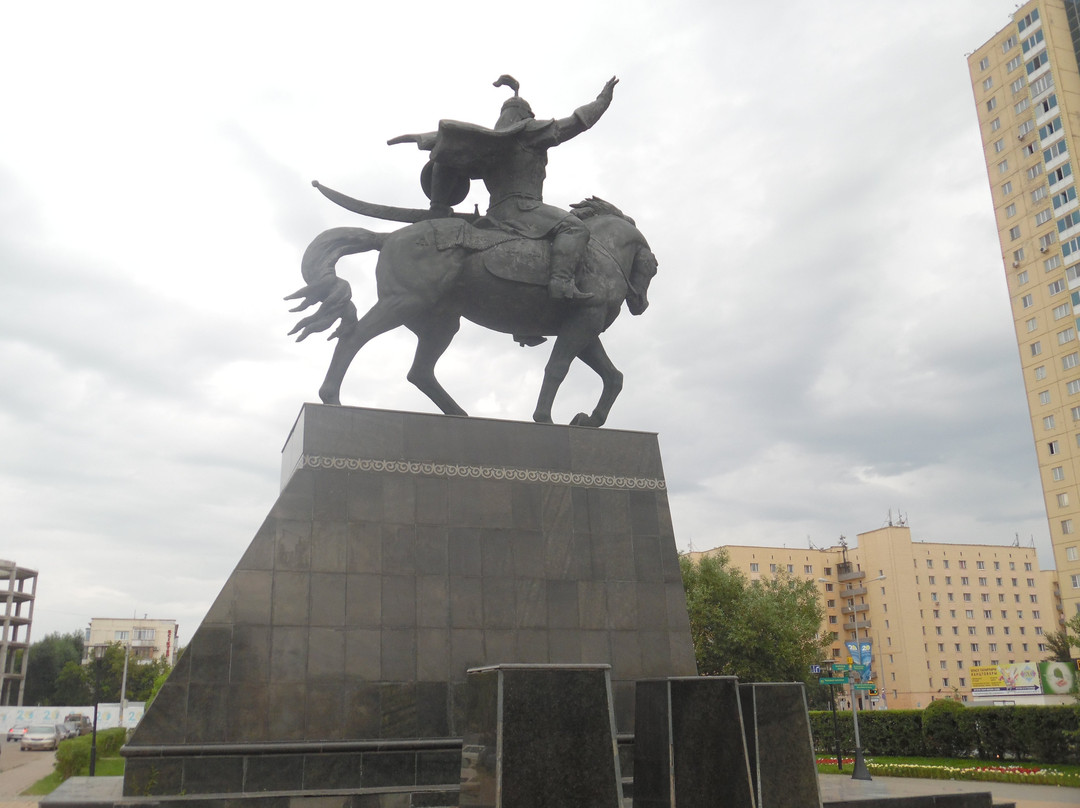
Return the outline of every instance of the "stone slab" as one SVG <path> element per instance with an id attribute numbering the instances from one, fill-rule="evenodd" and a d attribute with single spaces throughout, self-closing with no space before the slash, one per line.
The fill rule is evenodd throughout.
<path id="1" fill-rule="evenodd" d="M 756 808 L 821 808 L 822 804 L 803 683 L 746 683 L 739 686 Z"/>
<path id="2" fill-rule="evenodd" d="M 466 733 L 463 740 L 460 799 L 460 808 L 622 808 L 622 793 L 608 665 L 503 665 L 469 671 L 467 690 Z"/>
<path id="3" fill-rule="evenodd" d="M 637 808 L 755 808 L 738 682 L 735 677 L 680 677 L 638 682 L 635 726 L 633 804 Z"/>

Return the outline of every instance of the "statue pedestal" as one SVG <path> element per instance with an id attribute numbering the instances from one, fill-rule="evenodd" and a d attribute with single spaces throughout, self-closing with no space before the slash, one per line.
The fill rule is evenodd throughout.
<path id="1" fill-rule="evenodd" d="M 501 664 L 608 664 L 618 731 L 633 732 L 635 680 L 696 673 L 685 602 L 656 435 L 650 434 L 327 406 L 305 405 L 283 449 L 282 491 L 126 748 L 125 795 L 231 795 L 241 797 L 410 791 L 451 794 L 459 783 L 467 670 Z"/>

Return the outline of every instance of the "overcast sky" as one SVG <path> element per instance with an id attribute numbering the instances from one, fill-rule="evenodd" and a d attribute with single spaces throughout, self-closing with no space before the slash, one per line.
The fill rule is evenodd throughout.
<path id="1" fill-rule="evenodd" d="M 371 202 L 423 207 L 418 175 L 425 156 L 411 146 L 385 146 L 392 135 L 433 129 L 439 117 L 492 125 L 508 90 L 491 86 L 502 72 L 516 76 L 539 118 L 566 116 L 618 75 L 614 104 L 594 129 L 551 152 L 545 200 L 562 207 L 595 193 L 634 215 L 661 262 L 645 316 L 621 315 L 604 340 L 626 383 L 607 426 L 659 433 L 679 547 L 703 549 L 727 543 L 827 546 L 904 513 L 917 540 L 1036 546 L 1049 567 L 1049 538 L 965 56 L 1006 24 L 1015 4 L 1001 0 L 734 3 L 626 0 L 544 5 L 475 2 L 309 3 L 261 3 L 24 3 L 8 5 L 0 35 L 0 72 L 5 75 L 0 150 L 0 556 L 41 571 L 33 635 L 82 629 L 93 616 L 147 615 L 180 620 L 182 643 L 189 638 L 276 498 L 281 447 L 303 401 L 314 401 L 333 346 L 317 335 L 298 345 L 285 335 L 296 321 L 281 298 L 300 286 L 299 256 L 319 231 L 344 224 L 393 229 L 335 207 L 309 186 L 312 178 Z M 520 349 L 509 338 L 466 325 L 437 368 L 444 385 L 472 415 L 529 420 L 548 348 Z M 347 405 L 434 412 L 434 406 L 405 380 L 415 340 L 407 331 L 382 336 L 359 353 L 342 390 Z M 590 370 L 578 364 L 556 401 L 556 421 L 592 408 L 600 388 Z M 372 257 L 341 262 L 361 310 L 374 300 Z M 479 183 L 459 211 L 487 202 Z"/>

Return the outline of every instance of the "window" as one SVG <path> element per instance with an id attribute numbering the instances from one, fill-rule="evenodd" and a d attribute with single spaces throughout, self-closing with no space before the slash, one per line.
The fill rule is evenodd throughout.
<path id="1" fill-rule="evenodd" d="M 1051 296 L 1057 295 L 1066 289 L 1066 283 L 1064 279 L 1059 279 L 1047 285 L 1048 291 Z"/>
<path id="2" fill-rule="evenodd" d="M 981 593 L 981 601 L 985 603 L 986 603 L 990 602 L 990 598 L 989 594 L 985 593 Z"/>
<path id="3" fill-rule="evenodd" d="M 1070 186 L 1070 187 L 1054 195 L 1052 199 L 1052 204 L 1055 209 L 1060 207 L 1076 199 L 1076 191 L 1075 186 Z"/>
<path id="4" fill-rule="evenodd" d="M 1037 46 L 1037 45 L 1043 41 L 1043 31 L 1040 29 L 1022 42 L 1022 52 L 1026 53 Z M 1020 29 L 1022 32 L 1023 28 Z"/>
<path id="5" fill-rule="evenodd" d="M 129 632 L 125 630 L 121 631 L 114 631 L 114 641 L 127 641 L 129 637 Z"/>
<path id="6" fill-rule="evenodd" d="M 1053 309 L 1053 316 L 1055 320 L 1059 320 L 1069 315 L 1071 311 L 1070 303 L 1066 302 L 1058 306 Z"/>
<path id="7" fill-rule="evenodd" d="M 1048 148 L 1043 151 L 1043 158 L 1045 162 L 1049 162 L 1060 155 L 1067 153 L 1067 141 L 1063 139 L 1054 143 Z"/>
<path id="8" fill-rule="evenodd" d="M 1048 72 L 1031 83 L 1031 97 L 1037 97 L 1053 87 L 1054 83 L 1052 73 Z"/>
<path id="9" fill-rule="evenodd" d="M 974 615 L 973 610 L 969 609 L 965 611 L 965 617 L 969 619 L 973 619 Z M 969 629 L 969 633 L 974 633 L 975 626 L 971 626 Z"/>
<path id="10" fill-rule="evenodd" d="M 1039 393 L 1039 401 L 1041 405 L 1047 405 L 1051 403 L 1051 395 L 1049 391 L 1043 391 Z"/>
<path id="11" fill-rule="evenodd" d="M 1040 52 L 1034 56 L 1031 60 L 1027 62 L 1026 69 L 1028 75 L 1032 74 L 1041 68 L 1048 65 L 1049 60 L 1047 52 Z"/>
<path id="12" fill-rule="evenodd" d="M 833 599 L 829 599 L 828 601 L 827 599 L 827 607 L 830 608 L 834 608 L 836 603 L 837 602 Z"/>
<path id="13" fill-rule="evenodd" d="M 979 63 L 980 70 L 984 70 L 988 69 L 990 61 L 988 57 L 984 57 Z"/>
<path id="14" fill-rule="evenodd" d="M 1010 218 L 1016 215 L 1016 204 L 1012 203 L 1006 207 L 1005 213 L 1007 218 Z"/>
<path id="15" fill-rule="evenodd" d="M 1080 560 L 1080 551 L 1076 545 L 1066 548 L 1066 556 L 1067 560 L 1072 561 L 1076 561 Z"/>
<path id="16" fill-rule="evenodd" d="M 1041 114 L 1046 114 L 1057 107 L 1057 103 L 1056 94 L 1051 94 L 1046 98 L 1039 102 L 1038 106 L 1041 111 Z"/>
<path id="17" fill-rule="evenodd" d="M 971 643 L 970 646 L 970 650 L 973 652 L 978 652 L 979 650 L 979 644 L 977 643 Z"/>
<path id="18" fill-rule="evenodd" d="M 1061 532 L 1064 534 L 1073 534 L 1073 523 L 1071 519 L 1066 519 L 1061 521 Z"/>
<path id="19" fill-rule="evenodd" d="M 813 574 L 813 566 L 811 565 L 804 565 L 804 574 Z"/>
<path id="20" fill-rule="evenodd" d="M 1017 274 L 1017 279 L 1018 285 L 1023 285 L 1027 283 L 1029 279 L 1028 273 L 1025 269 Z"/>
<path id="21" fill-rule="evenodd" d="M 1022 247 L 1013 252 L 1013 259 L 1014 263 L 1018 263 L 1025 258 L 1024 248 Z"/>
<path id="22" fill-rule="evenodd" d="M 1019 67 L 1022 62 L 1022 55 L 1019 54 L 1007 63 L 1007 72 L 1011 72 Z"/>
<path id="23" fill-rule="evenodd" d="M 935 602 L 939 601 L 938 600 L 938 596 L 936 592 L 931 592 L 931 600 Z"/>
<path id="24" fill-rule="evenodd" d="M 1069 503 L 1069 498 L 1067 492 L 1063 492 L 1056 495 L 1056 499 L 1059 507 L 1067 507 Z M 1029 585 L 1033 587 L 1034 583 L 1033 579 L 1028 579 Z"/>
<path id="25" fill-rule="evenodd" d="M 151 628 L 145 628 L 141 629 L 135 629 L 133 633 L 133 639 L 137 641 L 140 640 L 153 640 L 155 637 L 156 630 Z"/>
<path id="26" fill-rule="evenodd" d="M 1062 466 L 1058 466 L 1051 469 L 1052 479 L 1055 481 L 1064 481 L 1064 472 Z M 1073 560 L 1078 560 L 1076 559 L 1070 559 Z"/>
<path id="27" fill-rule="evenodd" d="M 1040 19 L 1039 12 L 1037 8 L 1017 22 L 1018 29 L 1021 33 Z M 1012 45 L 1016 45 L 1014 41 Z M 1014 39 L 1011 36 L 1010 39 Z"/>
<path id="28" fill-rule="evenodd" d="M 1022 297 L 1021 301 L 1023 308 L 1027 308 L 1033 306 L 1033 295 L 1029 294 Z"/>
<path id="29" fill-rule="evenodd" d="M 996 98 L 990 98 L 986 103 L 987 112 L 992 111 L 996 108 Z"/>
<path id="30" fill-rule="evenodd" d="M 933 563 L 932 559 L 927 559 L 926 564 L 927 569 L 932 569 L 933 567 Z"/>
<path id="31" fill-rule="evenodd" d="M 788 563 L 787 567 L 787 571 L 790 575 L 794 573 L 794 565 Z"/>
<path id="32" fill-rule="evenodd" d="M 982 85 L 984 90 L 988 90 L 992 88 L 993 84 L 993 77 L 988 77 L 984 79 Z"/>
<path id="33" fill-rule="evenodd" d="M 1012 35 L 1002 43 L 1002 49 L 1003 53 L 1008 52 L 1011 48 L 1016 46 L 1018 40 L 1016 36 Z"/>
<path id="34" fill-rule="evenodd" d="M 1071 176 L 1071 166 L 1068 162 L 1048 173 L 1048 183 L 1052 186 L 1059 182 L 1060 182 Z"/>
<path id="35" fill-rule="evenodd" d="M 963 599 L 966 603 L 971 601 L 971 594 L 969 593 L 963 593 Z"/>
<path id="36" fill-rule="evenodd" d="M 774 575 L 777 571 L 777 566 L 774 562 L 769 565 L 769 569 L 770 573 L 774 573 Z"/>
<path id="37" fill-rule="evenodd" d="M 1032 571 L 1032 565 L 1030 562 L 1026 562 L 1025 561 L 1024 566 L 1025 571 Z"/>
<path id="38" fill-rule="evenodd" d="M 1000 139 L 994 143 L 994 149 L 995 153 L 999 153 L 1004 150 L 1004 139 Z"/>
<path id="39" fill-rule="evenodd" d="M 1080 392 L 1080 380 L 1074 380 L 1067 383 L 1067 391 L 1070 395 L 1074 395 Z"/>
<path id="40" fill-rule="evenodd" d="M 1016 115 L 1021 115 L 1030 105 L 1030 99 L 1026 96 L 1014 105 L 1014 111 Z M 992 111 L 996 106 L 996 99 L 991 99 L 988 103 L 988 111 Z M 994 106 L 992 108 L 989 104 L 993 102 Z"/>
<path id="41" fill-rule="evenodd" d="M 999 163 L 997 167 L 1000 174 L 1006 173 L 1009 169 L 1008 160 L 1004 160 Z"/>
<path id="42" fill-rule="evenodd" d="M 829 622 L 830 624 L 834 624 L 838 623 L 836 615 L 830 615 L 829 618 Z"/>
<path id="43" fill-rule="evenodd" d="M 928 576 L 928 581 L 929 585 L 935 585 L 936 583 L 936 576 Z"/>
<path id="44" fill-rule="evenodd" d="M 1036 213 L 1035 218 L 1036 224 L 1041 225 L 1049 221 L 1053 215 L 1050 209 L 1046 209 Z"/>
<path id="45" fill-rule="evenodd" d="M 961 579 L 961 585 L 965 586 L 969 585 L 969 578 L 966 576 L 962 576 Z"/>
<path id="46" fill-rule="evenodd" d="M 1058 441 L 1050 441 L 1047 445 L 1048 455 L 1055 455 L 1059 453 L 1060 449 Z M 1015 586 L 1015 578 L 1014 581 Z"/>
<path id="47" fill-rule="evenodd" d="M 1080 211 L 1072 211 L 1058 221 L 1057 228 L 1059 233 L 1064 233 L 1064 231 L 1080 223 Z"/>
<path id="48" fill-rule="evenodd" d="M 1064 345 L 1076 339 L 1076 332 L 1074 327 L 1070 327 L 1060 332 L 1058 332 L 1057 337 L 1059 345 Z"/>
<path id="49" fill-rule="evenodd" d="M 940 636 L 942 634 L 942 630 L 940 626 L 935 626 L 935 631 L 936 635 Z"/>
<path id="50" fill-rule="evenodd" d="M 1021 91 L 1026 85 L 1026 76 L 1022 76 L 1012 82 L 1011 87 L 1013 95 Z M 989 90 L 991 88 L 983 86 L 985 90 Z"/>
<path id="51" fill-rule="evenodd" d="M 1071 587 L 1075 589 L 1080 589 L 1080 574 L 1072 574 L 1070 577 Z"/>
<path id="52" fill-rule="evenodd" d="M 950 576 L 945 576 L 945 584 L 948 586 L 952 584 L 952 577 Z"/>
<path id="53" fill-rule="evenodd" d="M 1041 174 L 1042 174 L 1043 168 L 1042 163 L 1037 163 L 1027 169 L 1027 178 L 1033 180 Z"/>
<path id="54" fill-rule="evenodd" d="M 988 579 L 985 577 L 980 576 L 978 580 L 980 586 L 987 586 L 988 584 Z"/>
<path id="55" fill-rule="evenodd" d="M 1056 240 L 1056 235 L 1053 231 L 1040 237 L 1039 240 L 1040 251 L 1045 252 Z"/>
<path id="56" fill-rule="evenodd" d="M 1000 128 L 1000 118 L 995 118 L 991 123 L 991 131 L 998 131 Z"/>
<path id="57" fill-rule="evenodd" d="M 1080 406 L 1070 408 L 1070 414 L 1073 421 L 1080 421 Z"/>
<path id="58" fill-rule="evenodd" d="M 753 572 L 759 572 L 759 564 L 756 562 L 752 562 L 750 565 L 750 571 Z"/>

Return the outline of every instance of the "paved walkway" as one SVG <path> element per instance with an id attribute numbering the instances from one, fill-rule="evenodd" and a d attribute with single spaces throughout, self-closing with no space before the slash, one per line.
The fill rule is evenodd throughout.
<path id="1" fill-rule="evenodd" d="M 892 797 L 979 792 L 991 792 L 995 803 L 1014 802 L 1017 808 L 1063 808 L 1067 806 L 1080 806 L 1080 789 L 1041 785 L 886 777 L 874 776 L 871 781 L 854 780 L 848 775 L 829 775 L 821 774 L 819 778 L 823 802 L 881 797 Z"/>
<path id="2" fill-rule="evenodd" d="M 21 752 L 13 744 L 0 753 L 0 802 L 0 808 L 33 808 L 37 805 L 38 797 L 20 797 L 21 792 L 53 771 L 55 760 L 55 753 L 45 752 Z"/>

